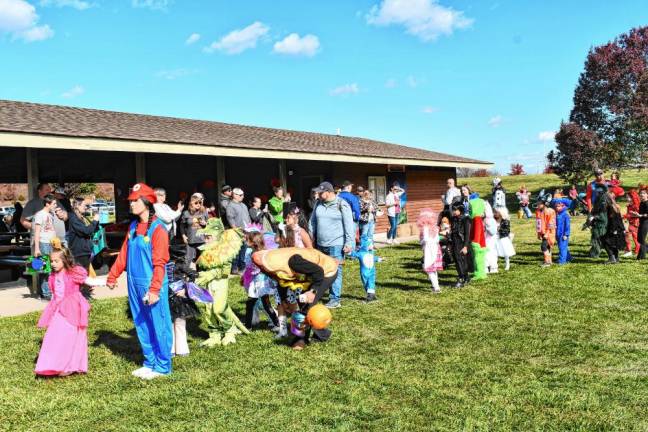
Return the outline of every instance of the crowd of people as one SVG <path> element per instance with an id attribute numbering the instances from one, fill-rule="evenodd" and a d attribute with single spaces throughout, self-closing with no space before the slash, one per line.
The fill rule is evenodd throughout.
<path id="1" fill-rule="evenodd" d="M 332 336 L 329 328 L 315 326 L 309 315 L 328 290 L 327 309 L 341 307 L 344 274 L 339 268 L 346 258 L 358 260 L 367 303 L 376 301 L 376 262 L 380 261 L 374 250 L 374 227 L 381 210 L 368 189 L 354 189 L 352 182 L 344 182 L 339 191 L 327 181 L 314 188 L 308 210 L 298 207 L 280 186 L 274 187 L 273 196 L 266 204 L 257 196 L 246 202 L 243 189 L 224 185 L 217 206 L 207 206 L 201 193 L 192 194 L 186 206 L 179 202 L 175 209 L 166 204 L 165 189 L 136 184 L 128 198 L 133 219 L 119 254 L 105 282 L 112 289 L 121 273 L 127 272 L 129 304 L 145 360 L 143 366 L 132 373 L 141 379 L 151 379 L 171 373 L 172 356 L 189 354 L 184 320 L 200 315 L 199 302 L 212 303 L 207 309 L 211 334 L 204 346 L 233 344 L 236 334 L 247 333 L 259 324 L 259 313 L 268 315 L 268 325 L 278 339 L 292 337 L 290 345 L 300 351 L 310 342 L 325 342 Z M 23 211 L 24 227 L 33 231 L 34 254 L 51 254 L 52 272 L 43 285 L 43 292 L 54 297 L 38 325 L 49 327 L 36 371 L 40 375 L 61 375 L 87 371 L 87 300 L 77 294 L 81 285 L 102 283 L 88 276 L 88 250 L 78 245 L 96 229 L 97 221 L 83 221 L 84 201 L 78 201 L 67 211 L 47 185 L 39 185 L 39 201 L 43 206 L 28 203 Z M 504 184 L 496 177 L 490 199 L 485 201 L 467 185 L 457 187 L 453 178 L 448 180 L 446 193 L 442 196 L 443 210 L 422 209 L 416 221 L 423 251 L 422 270 L 428 275 L 434 294 L 442 291 L 437 274 L 453 265 L 457 274 L 456 288 L 498 272 L 500 259 L 504 260 L 504 270 L 509 270 L 515 250 Z M 628 210 L 623 214 L 616 200 L 625 193 L 617 176 L 608 182 L 598 170 L 594 181 L 588 184 L 583 200 L 587 209 L 587 226 L 591 228 L 591 256 L 597 256 L 604 248 L 610 264 L 618 262 L 621 250 L 645 259 L 645 239 L 648 227 L 648 187 L 628 191 Z M 535 225 L 545 268 L 553 264 L 553 247 L 558 246 L 558 264 L 570 263 L 569 243 L 574 199 L 582 197 L 559 190 L 533 197 L 522 187 L 517 195 L 524 217 L 535 207 Z M 242 323 L 227 304 L 227 276 L 238 274 L 247 297 Z M 385 207 L 390 223 L 387 243 L 394 243 L 403 189 L 395 182 L 390 188 Z M 56 219 L 68 230 L 61 245 L 50 240 L 58 236 Z M 211 301 L 191 292 L 194 280 Z M 206 256 L 220 241 L 225 251 Z M 52 348 L 62 337 L 67 341 L 66 349 Z M 168 288 L 178 282 L 183 289 Z M 237 232 L 234 237 L 222 233 Z"/>

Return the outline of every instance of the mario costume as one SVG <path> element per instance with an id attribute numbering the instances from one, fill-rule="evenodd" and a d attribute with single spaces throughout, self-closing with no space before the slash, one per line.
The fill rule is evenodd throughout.
<path id="1" fill-rule="evenodd" d="M 559 250 L 559 257 L 558 264 L 566 264 L 572 260 L 572 258 L 568 248 L 569 243 L 571 219 L 569 213 L 569 209 L 572 203 L 571 199 L 563 198 L 559 198 L 557 199 L 553 199 L 552 205 L 556 210 L 556 237 Z M 556 208 L 559 203 L 563 206 L 560 210 Z"/>
<path id="2" fill-rule="evenodd" d="M 484 214 L 485 216 L 485 201 L 480 198 L 478 194 L 473 194 L 474 198 L 469 201 L 470 207 L 470 218 L 472 219 L 471 232 L 471 245 L 473 253 L 474 265 L 474 270 L 473 279 L 480 280 L 486 278 L 486 257 L 487 251 L 485 235 Z"/>
<path id="3" fill-rule="evenodd" d="M 360 248 L 359 249 L 348 254 L 347 256 L 358 259 L 360 267 L 360 276 L 362 283 L 367 295 L 366 302 L 369 302 L 377 300 L 375 292 L 376 270 L 375 263 L 381 261 L 381 258 L 375 256 L 373 244 L 372 240 L 366 236 L 361 238 Z"/>
<path id="4" fill-rule="evenodd" d="M 168 283 L 165 266 L 169 260 L 169 237 L 164 224 L 154 216 L 151 205 L 158 201 L 152 188 L 142 183 L 138 183 L 133 188 L 128 198 L 129 202 L 141 199 L 149 203 L 150 214 L 148 222 L 134 220 L 130 225 L 128 233 L 120 252 L 107 278 L 108 285 L 114 285 L 120 274 L 126 270 L 128 287 L 128 300 L 136 331 L 144 357 L 143 367 L 133 372 L 134 375 L 144 379 L 150 379 L 160 375 L 168 375 L 172 372 L 171 357 L 173 338 L 173 326 L 169 306 Z M 159 301 L 153 304 L 148 304 L 148 297 L 151 293 L 159 295 Z"/>

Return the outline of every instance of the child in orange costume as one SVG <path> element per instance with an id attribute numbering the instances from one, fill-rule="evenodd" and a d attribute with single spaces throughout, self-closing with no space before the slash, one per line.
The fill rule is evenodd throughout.
<path id="1" fill-rule="evenodd" d="M 551 250 L 556 241 L 556 214 L 554 210 L 548 206 L 552 199 L 551 194 L 541 195 L 538 198 L 536 209 L 536 230 L 538 239 L 542 241 L 541 247 L 544 257 L 544 261 L 541 267 L 549 267 L 552 263 L 552 252 Z"/>

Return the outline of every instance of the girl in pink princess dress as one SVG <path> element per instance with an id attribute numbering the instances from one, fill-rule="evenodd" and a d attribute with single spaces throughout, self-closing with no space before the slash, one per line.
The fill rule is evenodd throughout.
<path id="1" fill-rule="evenodd" d="M 438 278 L 438 271 L 443 270 L 443 262 L 442 249 L 439 243 L 440 239 L 439 235 L 438 216 L 435 212 L 428 208 L 421 210 L 416 222 L 420 233 L 420 241 L 423 251 L 423 269 L 427 274 L 432 285 L 432 289 L 434 293 L 440 293 L 440 288 Z"/>
<path id="2" fill-rule="evenodd" d="M 105 282 L 97 278 L 89 278 L 87 272 L 83 267 L 74 265 L 73 259 L 67 249 L 61 248 L 59 244 L 53 246 L 53 250 L 50 256 L 52 272 L 49 277 L 49 282 L 52 292 L 52 298 L 42 314 L 38 323 L 38 327 L 47 328 L 35 368 L 35 374 L 39 376 L 65 376 L 77 373 L 86 373 L 88 368 L 88 351 L 87 330 L 90 305 L 80 292 L 80 285 L 85 284 L 95 286 L 105 285 Z"/>

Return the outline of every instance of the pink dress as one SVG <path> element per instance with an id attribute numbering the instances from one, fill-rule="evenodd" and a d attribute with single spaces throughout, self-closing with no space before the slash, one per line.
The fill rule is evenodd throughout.
<path id="1" fill-rule="evenodd" d="M 443 270 L 443 259 L 441 247 L 439 243 L 439 238 L 438 231 L 435 230 L 435 233 L 430 233 L 429 227 L 425 226 L 420 235 L 420 240 L 423 250 L 423 270 L 427 273 L 432 273 Z"/>
<path id="2" fill-rule="evenodd" d="M 86 373 L 88 368 L 88 351 L 87 330 L 90 305 L 80 292 L 80 286 L 87 279 L 87 271 L 81 267 L 77 266 L 70 270 L 51 274 L 49 278 L 49 285 L 52 289 L 53 297 L 43 312 L 38 323 L 38 327 L 47 328 L 41 348 L 35 369 L 36 375 L 55 375 L 75 373 Z"/>

